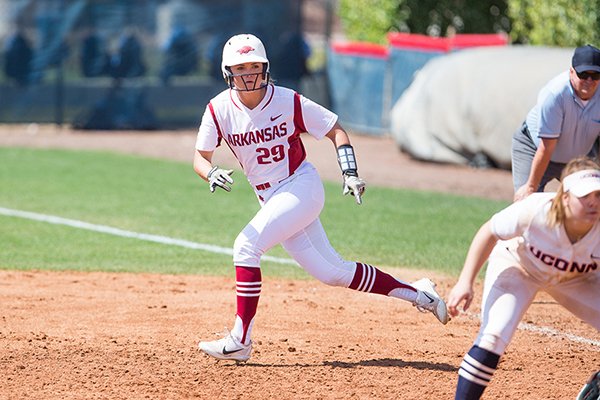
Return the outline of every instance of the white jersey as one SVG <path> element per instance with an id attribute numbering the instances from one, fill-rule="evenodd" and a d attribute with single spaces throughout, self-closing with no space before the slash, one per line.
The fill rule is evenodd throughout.
<path id="1" fill-rule="evenodd" d="M 213 151 L 224 140 L 237 158 L 250 184 L 259 190 L 273 186 L 293 174 L 306 157 L 304 146 L 300 137 L 301 133 L 306 132 L 318 139 L 323 138 L 337 122 L 337 115 L 314 102 L 289 89 L 269 84 L 267 88 L 266 95 L 258 106 L 251 110 L 242 104 L 235 90 L 227 89 L 212 99 L 206 107 L 199 130 L 196 143 L 196 149 L 202 151 Z"/>
<path id="2" fill-rule="evenodd" d="M 557 283 L 564 281 L 596 271 L 600 262 L 600 222 L 596 223 L 592 229 L 581 239 L 575 243 L 571 243 L 562 224 L 551 229 L 547 224 L 547 217 L 554 193 L 534 193 L 523 200 L 516 202 L 494 215 L 491 220 L 491 231 L 503 241 L 498 242 L 495 250 L 502 250 L 498 247 L 504 247 L 509 250 L 526 270 L 534 277 L 542 282 Z"/>

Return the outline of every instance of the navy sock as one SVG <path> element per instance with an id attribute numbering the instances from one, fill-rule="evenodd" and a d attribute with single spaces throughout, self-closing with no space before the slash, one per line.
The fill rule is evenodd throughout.
<path id="1" fill-rule="evenodd" d="M 477 346 L 473 346 L 465 356 L 459 370 L 459 376 L 455 396 L 455 400 L 476 400 L 480 398 L 493 375 L 499 362 L 500 355 L 488 351 Z"/>

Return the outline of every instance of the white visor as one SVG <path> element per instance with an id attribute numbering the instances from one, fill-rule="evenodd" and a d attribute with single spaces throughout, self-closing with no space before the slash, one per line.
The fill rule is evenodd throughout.
<path id="1" fill-rule="evenodd" d="M 582 170 L 569 175 L 564 178 L 562 183 L 564 192 L 569 192 L 579 198 L 587 195 L 595 191 L 600 191 L 600 170 L 590 169 L 592 170 Z"/>

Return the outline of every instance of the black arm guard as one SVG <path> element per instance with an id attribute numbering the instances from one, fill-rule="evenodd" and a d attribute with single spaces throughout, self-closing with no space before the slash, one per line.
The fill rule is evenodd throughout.
<path id="1" fill-rule="evenodd" d="M 337 153 L 338 163 L 341 169 L 343 175 L 354 176 L 358 176 L 357 169 L 357 165 L 355 156 L 353 148 L 351 145 L 342 145 L 337 148 Z"/>

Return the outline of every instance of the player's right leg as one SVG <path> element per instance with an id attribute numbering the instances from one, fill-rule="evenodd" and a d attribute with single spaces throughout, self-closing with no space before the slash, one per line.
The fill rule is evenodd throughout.
<path id="1" fill-rule="evenodd" d="M 250 358 L 252 347 L 252 343 L 250 342 L 245 345 L 238 340 L 234 338 L 229 331 L 223 338 L 213 341 L 201 341 L 198 346 L 201 351 L 211 356 L 221 360 L 230 360 L 244 362 Z"/>
<path id="2" fill-rule="evenodd" d="M 317 279 L 328 285 L 345 287 L 355 290 L 399 298 L 410 302 L 421 310 L 428 311 L 434 314 L 438 320 L 444 324 L 448 322 L 448 316 L 446 304 L 435 290 L 435 285 L 428 279 L 423 279 L 412 284 L 399 280 L 375 267 L 368 264 L 346 261 L 333 249 L 321 224 L 320 220 L 316 219 L 311 224 L 282 243 L 286 251 L 310 274 Z"/>
<path id="3" fill-rule="evenodd" d="M 503 247 L 495 250 L 490 257 L 486 273 L 482 302 L 482 324 L 478 335 L 472 347 L 464 357 L 459 369 L 455 400 L 476 400 L 480 398 L 493 377 L 500 359 L 511 340 L 524 314 L 529 307 L 539 289 L 537 283 L 519 267 L 515 265 L 514 257 Z"/>
<path id="4" fill-rule="evenodd" d="M 243 362 L 249 358 L 252 346 L 251 335 L 260 295 L 262 283 L 261 271 L 259 266 L 262 255 L 271 248 L 291 236 L 317 218 L 324 203 L 324 193 L 322 184 L 313 166 L 305 166 L 291 179 L 286 182 L 284 186 L 276 188 L 267 193 L 263 193 L 266 200 L 258 212 L 237 237 L 234 244 L 233 259 L 236 272 L 236 289 L 237 309 L 234 327 L 224 338 L 210 342 L 201 342 L 198 347 L 207 354 L 220 359 L 232 359 Z"/>
<path id="5" fill-rule="evenodd" d="M 212 341 L 201 341 L 198 346 L 200 350 L 209 355 L 218 359 L 224 360 L 247 361 L 250 357 L 252 349 L 251 332 L 258 305 L 262 284 L 261 269 L 256 267 L 250 267 L 236 266 L 236 288 L 237 310 L 233 329 L 220 339 Z"/>

